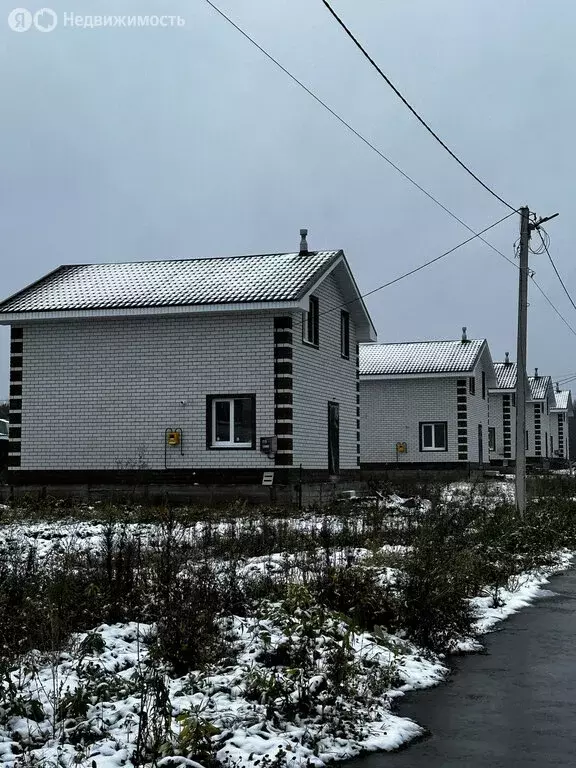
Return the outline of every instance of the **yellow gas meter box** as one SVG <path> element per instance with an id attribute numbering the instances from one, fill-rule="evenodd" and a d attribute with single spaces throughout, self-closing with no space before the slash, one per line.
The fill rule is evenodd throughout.
<path id="1" fill-rule="evenodd" d="M 180 444 L 180 433 L 176 431 L 168 431 L 167 434 L 167 444 L 171 446 L 176 446 Z"/>

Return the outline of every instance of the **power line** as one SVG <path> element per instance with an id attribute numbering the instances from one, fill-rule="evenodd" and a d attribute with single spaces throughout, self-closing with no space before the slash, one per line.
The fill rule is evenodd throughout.
<path id="1" fill-rule="evenodd" d="M 556 307 L 541 287 L 532 276 L 531 279 L 534 284 L 554 311 L 571 332 L 576 337 L 576 331 L 565 318 Z"/>
<path id="2" fill-rule="evenodd" d="M 321 315 L 335 311 L 363 299 L 408 277 L 437 262 L 444 258 L 498 225 L 512 216 L 517 212 L 513 211 L 485 228 L 480 232 L 473 235 L 455 246 L 432 259 L 405 273 L 365 293 L 350 301 L 340 304 L 322 312 Z"/>
<path id="3" fill-rule="evenodd" d="M 307 86 L 293 74 L 223 11 L 210 0 L 204 0 L 207 4 L 265 56 L 277 67 L 319 104 L 348 130 L 374 152 L 391 167 L 457 222 L 483 242 L 496 253 L 518 269 L 514 261 L 510 259 L 491 243 L 483 238 L 471 227 L 427 190 L 417 182 L 390 159 L 368 139 L 342 117 Z"/>
<path id="4" fill-rule="evenodd" d="M 512 210 L 518 210 L 501 197 L 472 171 L 447 145 L 412 106 L 370 55 L 363 46 L 333 9 L 327 0 L 322 0 L 323 3 L 334 18 L 366 58 L 381 76 L 387 84 L 415 117 L 434 138 L 465 171 L 488 192 L 500 202 Z"/>
<path id="5" fill-rule="evenodd" d="M 452 218 L 470 232 L 473 236 L 449 251 L 434 259 L 384 285 L 365 294 L 361 298 L 369 295 L 377 290 L 380 290 L 426 267 L 476 238 L 480 240 L 502 258 L 517 269 L 518 265 L 490 242 L 481 236 L 485 232 L 490 228 L 477 232 L 434 196 L 399 167 L 370 141 L 341 116 L 284 66 L 226 14 L 210 0 L 204 0 L 207 4 L 265 56 L 279 69 L 301 88 L 349 131 L 379 156 L 383 160 Z M 533 277 L 531 279 L 558 316 L 576 337 L 576 333 L 538 284 Z M 508 207 L 513 208 L 507 203 L 497 198 Z M 496 226 L 501 220 L 491 226 Z"/>
<path id="6" fill-rule="evenodd" d="M 537 229 L 538 233 L 542 242 L 543 249 L 546 253 L 551 263 L 556 275 L 562 286 L 562 287 L 574 309 L 576 310 L 576 305 L 571 296 L 562 278 L 550 253 L 549 248 L 549 238 L 546 232 L 544 232 L 545 238 L 540 229 Z"/>

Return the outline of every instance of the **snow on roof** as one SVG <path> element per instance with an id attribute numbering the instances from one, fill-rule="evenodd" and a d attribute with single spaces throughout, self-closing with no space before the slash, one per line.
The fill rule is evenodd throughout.
<path id="1" fill-rule="evenodd" d="M 540 400 L 545 399 L 547 395 L 548 387 L 551 383 L 551 376 L 541 376 L 535 377 L 531 376 L 529 379 L 529 383 L 532 400 Z"/>
<path id="2" fill-rule="evenodd" d="M 276 254 L 214 258 L 62 266 L 0 304 L 0 313 L 36 312 L 70 310 L 178 306 L 237 303 L 295 301 L 303 297 L 319 278 L 343 255 L 342 251 L 319 251 L 319 252 Z"/>
<path id="3" fill-rule="evenodd" d="M 570 406 L 571 393 L 570 390 L 562 390 L 560 391 L 555 391 L 555 410 L 567 410 Z"/>
<path id="4" fill-rule="evenodd" d="M 507 363 L 503 362 L 495 362 L 494 365 L 497 381 L 497 389 L 514 389 L 516 385 L 517 368 L 516 363 L 511 362 Z"/>
<path id="5" fill-rule="evenodd" d="M 360 375 L 403 375 L 429 373 L 465 373 L 473 370 L 485 340 L 436 341 L 376 344 L 360 344 Z"/>

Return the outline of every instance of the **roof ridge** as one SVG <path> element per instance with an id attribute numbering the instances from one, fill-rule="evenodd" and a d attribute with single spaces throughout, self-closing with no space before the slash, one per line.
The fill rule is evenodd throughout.
<path id="1" fill-rule="evenodd" d="M 301 254 L 297 251 L 289 252 L 268 253 L 254 254 L 237 254 L 229 256 L 208 256 L 181 258 L 165 259 L 156 259 L 140 260 L 95 262 L 74 264 L 63 264 L 58 268 L 67 268 L 93 266 L 117 266 L 131 264 L 154 264 L 175 263 L 199 261 L 207 261 L 261 258 L 287 256 L 315 256 L 321 254 L 333 254 L 337 253 L 342 249 L 323 249 L 315 251 L 309 251 L 305 254 Z"/>
<path id="2" fill-rule="evenodd" d="M 487 340 L 485 339 L 468 339 L 463 342 L 462 339 L 448 339 L 446 340 L 428 340 L 420 341 L 398 342 L 364 342 L 360 344 L 360 347 L 375 347 L 394 346 L 416 344 L 436 344 L 451 343 L 468 344 L 473 342 L 477 342 L 481 343 Z"/>

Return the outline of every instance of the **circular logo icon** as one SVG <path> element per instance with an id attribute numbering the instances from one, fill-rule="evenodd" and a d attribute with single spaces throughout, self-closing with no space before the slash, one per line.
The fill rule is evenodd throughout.
<path id="1" fill-rule="evenodd" d="M 42 8 L 34 14 L 34 25 L 39 32 L 50 32 L 54 30 L 58 22 L 58 18 L 56 12 L 49 8 Z"/>
<path id="2" fill-rule="evenodd" d="M 29 30 L 32 25 L 33 19 L 32 14 L 27 9 L 21 8 L 16 8 L 9 13 L 8 18 L 8 24 L 11 30 L 18 32 L 25 32 Z"/>

